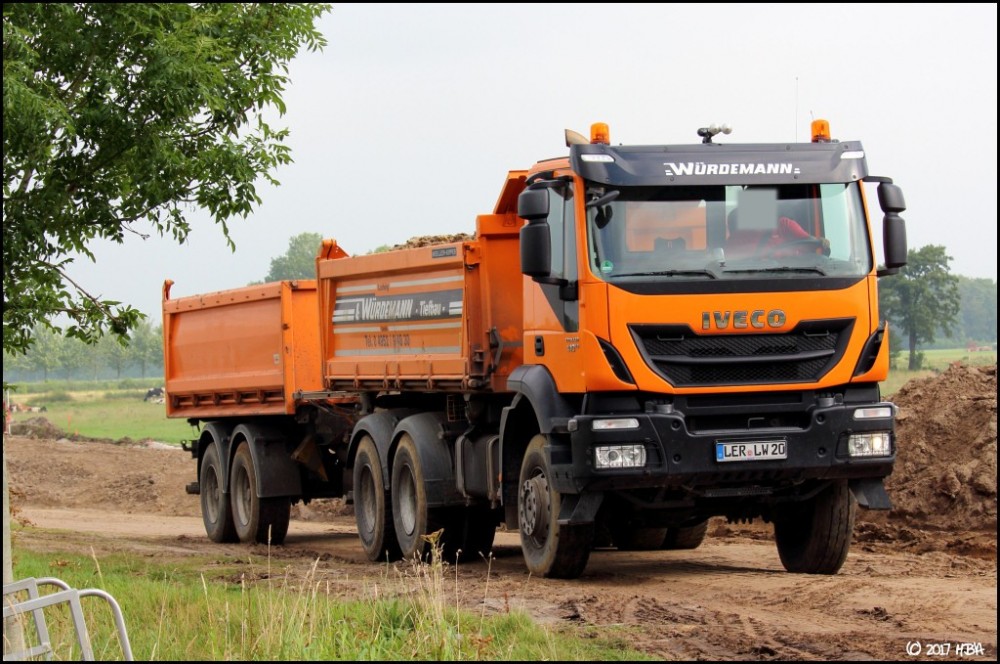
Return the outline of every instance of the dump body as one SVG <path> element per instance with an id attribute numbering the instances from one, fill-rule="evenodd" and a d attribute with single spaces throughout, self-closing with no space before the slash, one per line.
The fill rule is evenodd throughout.
<path id="1" fill-rule="evenodd" d="M 288 414 L 295 412 L 294 394 L 301 391 L 317 390 L 321 388 L 317 289 L 315 280 L 278 282 L 174 299 L 169 299 L 170 281 L 164 287 L 163 316 L 166 401 L 168 417 L 207 419 L 225 417 Z"/>
<path id="2" fill-rule="evenodd" d="M 517 269 L 520 222 L 514 213 L 503 215 L 483 215 L 478 218 L 475 240 L 351 257 L 321 258 L 317 264 L 321 302 L 323 375 L 327 390 L 504 391 L 508 374 L 520 363 L 522 328 L 522 276 Z"/>

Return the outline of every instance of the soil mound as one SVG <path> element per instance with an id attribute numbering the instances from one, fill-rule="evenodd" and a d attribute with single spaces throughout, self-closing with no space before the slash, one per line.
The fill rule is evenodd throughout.
<path id="1" fill-rule="evenodd" d="M 893 474 L 887 480 L 887 489 L 893 504 L 889 520 L 920 528 L 948 530 L 956 533 L 969 530 L 997 530 L 997 366 L 977 367 L 955 364 L 939 376 L 909 381 L 892 399 L 899 408 L 897 424 L 897 460 Z"/>
<path id="2" fill-rule="evenodd" d="M 404 249 L 417 248 L 434 245 L 468 241 L 475 239 L 474 235 L 462 233 L 457 234 L 445 235 L 418 236 L 411 238 L 404 243 L 392 246 L 389 250 L 399 250 Z"/>

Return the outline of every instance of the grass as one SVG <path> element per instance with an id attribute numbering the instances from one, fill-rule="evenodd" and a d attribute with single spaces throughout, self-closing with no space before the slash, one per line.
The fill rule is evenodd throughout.
<path id="1" fill-rule="evenodd" d="M 616 627 L 587 632 L 563 632 L 537 625 L 523 612 L 510 610 L 491 615 L 458 608 L 458 574 L 451 580 L 448 567 L 437 556 L 430 562 L 386 567 L 378 581 L 347 583 L 342 578 L 326 575 L 319 561 L 296 575 L 282 560 L 223 559 L 192 556 L 172 561 L 119 554 L 96 558 L 69 552 L 34 552 L 15 546 L 14 578 L 58 577 L 75 588 L 99 588 L 111 594 L 122 608 L 134 657 L 138 660 L 213 661 L 283 660 L 406 660 L 603 661 L 649 659 L 628 647 L 626 631 Z M 95 656 L 98 660 L 121 659 L 122 654 L 110 609 L 98 598 L 82 599 Z M 81 658 L 68 612 L 55 607 L 45 613 L 57 660 Z"/>
<path id="2" fill-rule="evenodd" d="M 15 402 L 33 406 L 44 406 L 47 411 L 40 413 L 14 413 L 13 422 L 22 421 L 36 417 L 44 417 L 55 426 L 67 433 L 96 438 L 106 438 L 116 440 L 127 437 L 134 440 L 151 439 L 164 442 L 175 443 L 195 437 L 195 430 L 183 419 L 167 419 L 164 404 L 142 401 L 146 390 L 96 390 L 71 392 L 59 389 L 48 392 L 36 393 L 25 397 L 11 396 Z"/>

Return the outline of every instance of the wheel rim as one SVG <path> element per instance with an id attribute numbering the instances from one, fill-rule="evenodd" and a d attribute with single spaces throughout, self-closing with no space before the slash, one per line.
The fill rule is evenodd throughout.
<path id="1" fill-rule="evenodd" d="M 399 485 L 396 489 L 399 503 L 398 510 L 400 524 L 407 535 L 412 536 L 415 531 L 417 518 L 416 511 L 416 488 L 413 476 L 408 466 L 402 468 L 399 480 Z"/>
<path id="2" fill-rule="evenodd" d="M 519 503 L 519 511 L 520 527 L 522 532 L 534 546 L 539 547 L 543 545 L 549 534 L 550 510 L 549 490 L 546 477 L 543 473 L 539 472 L 523 483 Z"/>
<path id="3" fill-rule="evenodd" d="M 207 503 L 205 507 L 205 511 L 210 521 L 214 523 L 218 521 L 220 517 L 221 507 L 220 509 L 221 490 L 217 467 L 212 463 L 207 469 L 204 490 L 208 499 Z"/>
<path id="4" fill-rule="evenodd" d="M 360 488 L 361 502 L 355 501 L 355 508 L 357 512 L 359 524 L 359 528 L 366 536 L 371 537 L 375 529 L 375 482 L 372 474 L 370 468 L 366 467 L 361 470 L 360 478 Z"/>
<path id="5" fill-rule="evenodd" d="M 251 512 L 251 491 L 250 487 L 249 476 L 245 469 L 241 468 L 234 479 L 235 510 L 241 524 L 245 524 L 249 522 L 249 516 Z"/>

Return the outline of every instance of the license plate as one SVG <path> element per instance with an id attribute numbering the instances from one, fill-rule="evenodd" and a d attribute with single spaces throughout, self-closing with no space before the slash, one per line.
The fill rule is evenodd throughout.
<path id="1" fill-rule="evenodd" d="M 765 441 L 716 442 L 716 462 L 756 461 L 779 460 L 787 458 L 786 442 L 782 440 Z"/>

